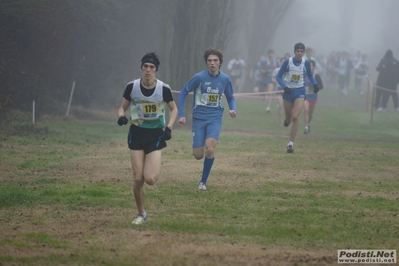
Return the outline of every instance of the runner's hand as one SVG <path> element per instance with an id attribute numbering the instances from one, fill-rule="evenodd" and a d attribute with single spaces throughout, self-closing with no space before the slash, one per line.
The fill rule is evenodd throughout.
<path id="1" fill-rule="evenodd" d="M 126 116 L 120 116 L 117 122 L 119 126 L 120 126 L 124 125 L 128 123 L 128 118 L 127 120 Z"/>
<path id="2" fill-rule="evenodd" d="M 314 88 L 314 93 L 317 93 L 319 90 L 319 88 L 317 84 L 313 86 Z"/>
<path id="3" fill-rule="evenodd" d="M 185 118 L 186 117 L 183 117 L 179 119 L 178 122 L 179 123 L 183 125 L 184 125 L 186 121 Z"/>
<path id="4" fill-rule="evenodd" d="M 168 127 L 166 127 L 162 136 L 162 138 L 166 141 L 171 139 L 172 137 L 171 132 L 172 134 L 172 129 Z"/>

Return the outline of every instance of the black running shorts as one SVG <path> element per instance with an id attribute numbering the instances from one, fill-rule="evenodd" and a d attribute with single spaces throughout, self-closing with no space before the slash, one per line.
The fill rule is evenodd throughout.
<path id="1" fill-rule="evenodd" d="M 129 149 L 134 150 L 144 150 L 144 154 L 148 154 L 156 150 L 161 150 L 167 146 L 165 140 L 159 138 L 163 135 L 163 129 L 159 128 L 153 129 L 142 128 L 132 124 L 130 127 L 128 135 L 128 143 Z"/>

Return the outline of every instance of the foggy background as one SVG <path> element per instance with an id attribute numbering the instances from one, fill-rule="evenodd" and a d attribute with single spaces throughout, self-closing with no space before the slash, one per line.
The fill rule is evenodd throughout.
<path id="1" fill-rule="evenodd" d="M 0 5 L 0 119 L 4 121 L 8 110 L 31 111 L 33 99 L 37 104 L 37 115 L 65 115 L 72 85 L 76 81 L 72 107 L 111 109 L 116 111 L 120 104 L 122 94 L 126 83 L 141 76 L 140 59 L 146 52 L 155 51 L 160 55 L 161 63 L 157 78 L 169 83 L 173 90 L 180 90 L 186 81 L 197 72 L 205 68 L 203 53 L 210 45 L 225 52 L 222 72 L 226 70 L 227 63 L 238 50 L 250 69 L 269 48 L 273 48 L 278 58 L 289 52 L 292 56 L 294 44 L 300 42 L 314 49 L 316 58 L 320 55 L 326 56 L 333 51 L 361 52 L 368 55 L 372 79 L 376 78 L 375 68 L 387 49 L 393 50 L 394 56 L 399 58 L 399 37 L 397 33 L 399 0 L 245 0 L 113 0 L 83 1 L 61 0 L 46 1 L 16 0 L 1 0 Z M 252 91 L 244 82 L 245 90 Z"/>
<path id="2" fill-rule="evenodd" d="M 375 69 L 388 48 L 393 51 L 395 58 L 399 58 L 399 35 L 396 30 L 399 25 L 399 19 L 396 14 L 399 9 L 399 1 L 393 0 L 383 0 L 379 1 L 371 0 L 292 0 L 290 5 L 269 41 L 264 49 L 264 54 L 270 48 L 274 50 L 278 58 L 288 52 L 293 56 L 293 48 L 295 43 L 302 42 L 316 51 L 316 59 L 318 54 L 326 56 L 333 51 L 345 51 L 353 53 L 360 51 L 368 55 L 371 76 L 375 79 L 377 74 Z M 233 50 L 240 51 L 243 59 L 251 60 L 250 66 L 255 63 L 251 53 L 253 45 L 240 37 L 244 35 L 247 28 L 244 25 L 234 37 L 234 41 L 228 47 L 229 57 L 235 56 Z M 256 5 L 258 1 L 251 1 Z M 267 28 L 268 24 L 263 26 Z"/>
<path id="3" fill-rule="evenodd" d="M 285 47 L 280 44 L 292 40 L 299 39 L 304 39 L 303 42 L 308 44 L 320 52 L 325 53 L 333 51 L 362 51 L 368 54 L 380 53 L 381 58 L 387 48 L 393 49 L 399 46 L 398 38 L 394 31 L 399 20 L 394 18 L 393 10 L 398 10 L 399 5 L 398 1 L 386 0 L 379 1 L 369 0 L 337 0 L 331 1 L 323 0 L 319 1 L 315 0 L 301 0 L 294 2 L 290 9 L 273 41 L 272 46 L 292 50 L 292 47 Z M 297 17 L 300 21 L 293 26 L 290 22 L 290 17 Z M 284 38 L 284 32 L 290 32 L 292 39 Z"/>

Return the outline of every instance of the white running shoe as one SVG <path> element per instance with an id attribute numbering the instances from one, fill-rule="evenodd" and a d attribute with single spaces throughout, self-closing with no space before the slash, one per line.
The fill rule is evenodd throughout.
<path id="1" fill-rule="evenodd" d="M 146 222 L 146 217 L 142 216 L 143 215 L 138 214 L 136 218 L 133 220 L 132 224 L 136 224 L 137 225 L 142 224 Z"/>
<path id="2" fill-rule="evenodd" d="M 198 190 L 206 190 L 206 184 L 205 184 L 201 182 L 200 182 L 198 186 Z"/>

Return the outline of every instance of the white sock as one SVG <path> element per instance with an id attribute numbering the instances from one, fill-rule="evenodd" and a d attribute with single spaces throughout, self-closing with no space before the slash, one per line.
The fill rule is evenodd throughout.
<path id="1" fill-rule="evenodd" d="M 293 147 L 294 143 L 291 141 L 290 140 L 287 146 L 292 145 Z"/>

